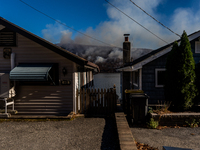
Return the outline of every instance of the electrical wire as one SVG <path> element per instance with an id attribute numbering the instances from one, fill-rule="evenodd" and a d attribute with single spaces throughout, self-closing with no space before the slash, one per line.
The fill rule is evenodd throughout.
<path id="1" fill-rule="evenodd" d="M 38 12 L 51 19 L 61 24 L 62 25 L 63 25 L 69 28 L 70 29 L 75 31 L 78 32 L 78 33 L 83 35 L 87 37 L 97 41 L 104 44 L 108 45 L 115 48 L 119 48 L 126 51 L 130 51 L 122 48 L 123 47 L 116 46 L 112 44 L 109 44 L 100 40 L 97 39 L 90 36 L 75 29 L 65 24 L 58 20 L 57 20 L 50 16 L 37 9 L 23 1 L 24 0 L 18 0 L 20 1 L 29 7 Z M 153 33 L 151 34 L 153 34 L 158 38 L 164 42 L 166 43 L 168 43 L 157 36 Z M 108 0 L 107 2 L 109 3 Z M 110 4 L 112 5 L 111 2 Z M 113 6 L 116 8 L 114 5 Z M 122 12 L 121 9 L 120 11 Z M 125 12 L 124 14 L 126 15 Z M 149 32 L 151 32 L 150 30 Z"/>
<path id="2" fill-rule="evenodd" d="M 114 45 L 110 44 L 107 43 L 97 39 L 93 37 L 79 31 L 65 24 L 58 20 L 57 20 L 50 16 L 35 8 L 25 2 L 21 0 L 18 1 L 20 1 L 31 8 L 38 12 L 51 19 L 67 27 L 68 28 L 77 32 L 80 34 L 81 34 L 87 37 L 97 41 L 104 44 L 111 46 L 115 46 Z"/>
<path id="3" fill-rule="evenodd" d="M 62 25 L 63 25 L 71 29 L 72 30 L 73 30 L 87 37 L 102 43 L 110 46 L 114 48 L 119 48 L 126 51 L 130 51 L 122 48 L 123 47 L 116 46 L 112 44 L 109 44 L 100 40 L 97 39 L 90 36 L 75 29 L 69 26 L 68 26 L 60 21 L 55 19 L 52 17 L 46 14 L 35 8 L 21 0 L 18 1 L 20 1 L 31 8 L 38 12 L 51 19 L 61 24 Z"/>
<path id="4" fill-rule="evenodd" d="M 168 42 L 167 42 L 152 32 L 141 24 L 139 23 L 131 17 L 115 6 L 106 0 L 105 1 L 115 8 L 129 18 L 143 28 L 155 36 L 162 41 L 168 44 Z"/>
<path id="5" fill-rule="evenodd" d="M 180 37 L 182 37 L 180 35 L 176 33 L 166 26 L 156 19 L 151 15 L 148 13 L 134 2 L 131 0 L 130 0 L 133 4 L 141 10 L 146 14 L 149 16 L 161 25 L 167 29 L 171 32 Z"/>

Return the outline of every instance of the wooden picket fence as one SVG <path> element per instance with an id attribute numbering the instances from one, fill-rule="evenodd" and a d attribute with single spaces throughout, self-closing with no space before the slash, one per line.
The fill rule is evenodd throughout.
<path id="1" fill-rule="evenodd" d="M 87 115 L 94 116 L 101 116 L 110 115 L 114 114 L 114 113 L 116 109 L 116 89 L 84 89 L 84 88 L 80 90 L 77 89 L 76 96 L 76 107 L 77 111 L 76 112 Z"/>

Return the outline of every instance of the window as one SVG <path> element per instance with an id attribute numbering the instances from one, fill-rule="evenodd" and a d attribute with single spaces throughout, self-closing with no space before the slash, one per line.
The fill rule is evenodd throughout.
<path id="1" fill-rule="evenodd" d="M 0 31 L 0 46 L 16 46 L 16 33 L 12 31 L 8 30 L 10 29 L 5 28 L 1 30 Z"/>
<path id="2" fill-rule="evenodd" d="M 166 68 L 165 70 L 165 68 L 161 68 L 159 69 L 155 69 L 155 87 L 164 87 L 165 75 Z"/>
<path id="3" fill-rule="evenodd" d="M 196 41 L 195 44 L 195 53 L 200 53 L 200 41 Z"/>
<path id="4" fill-rule="evenodd" d="M 137 69 L 136 71 L 132 72 L 132 87 L 130 88 L 135 89 L 139 89 L 139 73 Z"/>

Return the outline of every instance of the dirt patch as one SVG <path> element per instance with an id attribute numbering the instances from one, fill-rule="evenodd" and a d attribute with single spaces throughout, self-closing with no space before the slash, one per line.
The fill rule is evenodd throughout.
<path id="1" fill-rule="evenodd" d="M 138 150 L 158 150 L 158 148 L 155 148 L 151 147 L 147 144 L 140 143 L 136 141 L 135 142 Z"/>

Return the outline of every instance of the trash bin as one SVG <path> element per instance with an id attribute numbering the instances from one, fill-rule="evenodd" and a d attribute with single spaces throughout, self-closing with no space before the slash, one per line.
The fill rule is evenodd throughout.
<path id="1" fill-rule="evenodd" d="M 130 94 L 141 93 L 145 93 L 141 90 L 137 89 L 128 89 L 130 90 L 127 89 L 123 92 L 125 92 L 125 99 L 123 101 L 123 107 L 124 113 L 128 115 L 129 117 L 130 115 Z"/>
<path id="2" fill-rule="evenodd" d="M 136 93 L 130 93 L 129 98 L 129 105 L 130 103 L 129 111 L 128 111 L 130 116 L 133 120 L 133 121 L 138 123 L 145 122 L 146 116 L 147 116 L 148 106 L 148 98 L 149 98 L 147 94 L 138 92 Z"/>

